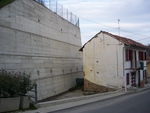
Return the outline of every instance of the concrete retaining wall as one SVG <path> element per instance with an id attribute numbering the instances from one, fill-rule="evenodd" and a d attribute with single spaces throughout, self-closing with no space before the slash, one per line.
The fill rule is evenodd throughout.
<path id="1" fill-rule="evenodd" d="M 76 85 L 75 78 L 79 77 L 83 77 L 82 66 L 82 53 L 78 51 L 81 47 L 81 43 L 80 28 L 72 24 L 49 10 L 45 7 L 32 0 L 17 0 L 10 4 L 6 6 L 0 10 L 0 69 L 2 68 L 8 70 L 31 73 L 32 80 L 36 82 L 38 86 L 38 100 L 40 100 L 63 92 Z"/>

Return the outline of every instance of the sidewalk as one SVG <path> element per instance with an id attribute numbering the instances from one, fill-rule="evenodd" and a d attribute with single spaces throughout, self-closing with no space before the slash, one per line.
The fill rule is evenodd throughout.
<path id="1" fill-rule="evenodd" d="M 89 103 L 98 101 L 107 99 L 123 95 L 135 92 L 139 92 L 150 88 L 150 84 L 145 84 L 145 87 L 143 88 L 137 88 L 134 90 L 126 92 L 124 92 L 124 89 L 121 89 L 116 91 L 104 93 L 91 95 L 85 96 L 76 97 L 65 99 L 57 100 L 53 101 L 45 102 L 38 103 L 37 107 L 39 108 L 37 110 L 33 110 L 21 112 L 18 113 L 44 113 L 60 110 L 73 107 Z"/>
<path id="2" fill-rule="evenodd" d="M 37 104 L 38 109 L 37 110 L 33 110 L 21 112 L 18 113 L 45 113 L 55 111 L 64 109 L 77 106 L 93 102 L 102 100 L 107 99 L 114 97 L 115 97 L 126 94 L 124 91 L 124 89 L 120 89 L 122 90 L 119 90 L 111 92 L 104 93 L 91 95 L 86 96 L 76 97 L 72 98 L 64 99 L 53 101 L 38 103 L 38 106 Z"/>
<path id="3" fill-rule="evenodd" d="M 150 83 L 146 83 L 148 84 L 145 84 L 144 88 L 137 88 L 136 91 L 137 92 L 143 91 L 150 88 Z"/>

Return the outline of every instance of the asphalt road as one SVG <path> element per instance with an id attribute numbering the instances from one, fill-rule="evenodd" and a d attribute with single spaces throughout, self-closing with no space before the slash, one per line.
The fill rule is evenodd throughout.
<path id="1" fill-rule="evenodd" d="M 88 104 L 75 107 L 58 111 L 54 112 L 49 112 L 52 113 L 150 113 L 150 89 L 146 90 L 141 92 L 135 93 L 124 95 L 117 97 L 100 101 L 95 102 Z"/>

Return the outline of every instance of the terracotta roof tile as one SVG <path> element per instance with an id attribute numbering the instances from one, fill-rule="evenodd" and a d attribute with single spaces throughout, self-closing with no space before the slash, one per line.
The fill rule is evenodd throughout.
<path id="1" fill-rule="evenodd" d="M 146 46 L 142 44 L 131 39 L 119 36 L 115 35 L 112 34 L 104 31 L 102 31 L 102 32 L 111 36 L 122 42 L 127 45 L 134 46 L 142 47 L 143 48 L 148 48 Z"/>
<path id="2" fill-rule="evenodd" d="M 104 31 L 101 31 L 98 33 L 86 43 L 84 44 L 82 48 L 81 47 L 79 51 L 83 51 L 84 46 L 94 38 L 96 38 L 98 34 L 103 33 L 108 35 L 114 38 L 123 43 L 127 45 L 141 47 L 142 48 L 146 48 L 148 47 L 144 45 L 131 39 L 123 37 L 109 33 Z"/>

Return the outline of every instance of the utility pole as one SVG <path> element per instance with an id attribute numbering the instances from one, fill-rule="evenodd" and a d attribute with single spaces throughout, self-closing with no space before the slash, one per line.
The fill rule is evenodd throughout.
<path id="1" fill-rule="evenodd" d="M 120 24 L 120 19 L 118 19 L 118 27 L 119 37 L 120 35 L 120 27 L 119 22 Z"/>

